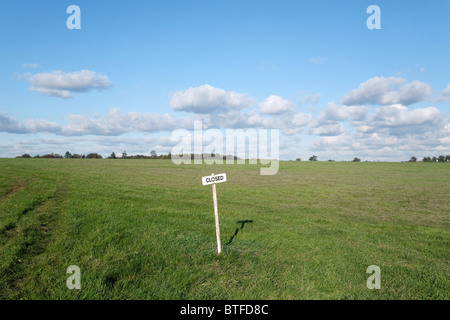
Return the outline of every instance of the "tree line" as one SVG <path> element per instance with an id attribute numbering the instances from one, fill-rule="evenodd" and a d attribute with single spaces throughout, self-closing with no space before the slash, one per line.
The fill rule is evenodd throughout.
<path id="1" fill-rule="evenodd" d="M 72 154 L 67 150 L 64 156 L 57 153 L 53 153 L 42 155 L 43 156 L 38 155 L 32 156 L 26 153 L 15 158 L 44 158 L 87 159 L 101 159 L 104 157 L 98 153 L 80 154 Z M 146 155 L 128 155 L 126 151 L 122 152 L 121 156 L 117 156 L 114 151 L 106 158 L 111 159 L 171 159 L 172 157 L 170 152 L 166 155 L 157 155 L 156 151 L 152 150 L 150 153 L 150 156 Z M 427 156 L 423 157 L 422 162 L 450 162 L 450 155 L 440 155 L 437 157 L 435 156 L 431 157 Z M 196 159 L 200 159 L 205 158 L 210 156 L 216 158 L 222 157 L 224 161 L 228 156 L 216 154 L 207 155 L 197 154 L 190 154 L 191 160 Z M 413 156 L 406 162 L 418 162 L 420 161 L 417 157 Z M 308 159 L 310 161 L 318 161 L 318 158 L 315 154 Z M 361 162 L 360 158 L 356 157 L 350 162 Z M 239 160 L 240 158 L 233 156 L 234 160 Z M 301 161 L 301 158 L 297 158 L 296 161 Z M 330 161 L 335 161 L 333 160 L 327 160 Z"/>
<path id="2" fill-rule="evenodd" d="M 48 158 L 63 159 L 61 158 L 70 159 L 103 159 L 102 155 L 97 153 L 81 154 L 73 154 L 68 151 L 67 150 L 63 157 L 63 155 L 56 153 L 52 153 L 43 155 L 39 155 L 32 156 L 26 153 L 20 156 L 15 157 L 17 158 Z M 113 151 L 110 156 L 106 157 L 109 159 L 171 159 L 171 153 L 164 155 L 157 155 L 155 150 L 151 150 L 150 156 L 144 155 L 128 155 L 126 151 L 123 152 L 121 156 L 118 157 Z"/>
<path id="3" fill-rule="evenodd" d="M 424 162 L 450 162 L 450 155 L 441 155 L 437 157 L 436 156 L 430 157 L 425 156 L 421 161 Z M 418 162 L 419 160 L 417 157 L 413 156 L 406 162 Z M 318 161 L 318 158 L 315 154 L 308 159 L 310 161 Z M 351 162 L 362 162 L 360 161 L 362 160 L 355 156 Z M 297 157 L 296 161 L 302 161 L 302 159 Z M 336 160 L 327 160 L 330 162 L 334 162 Z"/>
<path id="4" fill-rule="evenodd" d="M 445 155 L 447 156 L 441 155 L 437 157 L 435 156 L 431 157 L 427 156 L 423 157 L 422 162 L 450 162 L 450 155 Z M 411 162 L 416 162 L 420 160 L 414 156 L 408 161 Z"/>
<path id="5" fill-rule="evenodd" d="M 81 154 L 73 154 L 68 151 L 63 156 L 57 153 L 53 153 L 47 154 L 40 156 L 41 155 L 32 156 L 28 154 L 24 154 L 15 158 L 38 158 L 75 159 L 103 159 L 103 156 L 97 153 Z M 171 159 L 172 157 L 171 153 L 158 155 L 155 150 L 151 150 L 150 155 L 130 155 L 124 150 L 121 155 L 117 155 L 113 151 L 106 159 Z M 216 158 L 214 159 L 222 158 L 225 160 L 230 157 L 218 154 L 210 153 L 212 154 L 187 154 L 179 155 L 185 158 L 190 157 L 191 160 L 198 159 L 205 159 L 211 157 Z M 240 158 L 236 156 L 230 156 L 235 160 L 240 160 Z"/>

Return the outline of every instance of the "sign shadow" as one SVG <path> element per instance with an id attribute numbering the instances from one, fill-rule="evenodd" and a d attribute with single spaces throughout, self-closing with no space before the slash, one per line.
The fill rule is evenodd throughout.
<path id="1" fill-rule="evenodd" d="M 240 227 L 236 228 L 234 235 L 231 236 L 231 237 L 225 245 L 230 245 L 233 241 L 235 237 L 236 237 L 240 230 L 244 228 L 245 224 L 249 223 L 253 223 L 253 220 L 240 220 L 236 222 L 242 225 Z"/>

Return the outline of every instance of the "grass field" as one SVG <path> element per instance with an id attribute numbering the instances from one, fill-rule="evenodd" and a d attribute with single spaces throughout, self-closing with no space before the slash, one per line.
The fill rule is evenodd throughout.
<path id="1" fill-rule="evenodd" d="M 259 176 L 259 166 L 241 165 L 190 165 L 176 166 L 169 160 L 0 159 L 0 299 L 357 299 L 449 299 L 450 243 L 450 165 L 433 163 L 282 162 L 276 176 Z M 217 255 L 211 186 L 202 186 L 201 177 L 213 173 L 227 172 L 228 182 L 217 185 L 221 235 L 223 254 Z M 66 268 L 75 264 L 81 268 L 81 290 L 68 290 Z M 381 290 L 369 290 L 366 285 L 369 265 L 378 265 L 381 270 Z"/>

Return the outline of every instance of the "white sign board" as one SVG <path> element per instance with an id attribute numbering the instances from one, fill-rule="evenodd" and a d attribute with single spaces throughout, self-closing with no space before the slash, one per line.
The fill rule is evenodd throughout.
<path id="1" fill-rule="evenodd" d="M 225 172 L 224 174 L 219 174 L 210 176 L 202 177 L 202 184 L 204 185 L 208 185 L 217 183 L 226 182 L 227 181 Z"/>

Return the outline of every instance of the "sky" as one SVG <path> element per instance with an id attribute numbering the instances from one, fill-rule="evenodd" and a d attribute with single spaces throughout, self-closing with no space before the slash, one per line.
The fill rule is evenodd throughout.
<path id="1" fill-rule="evenodd" d="M 128 154 L 168 154 L 176 143 L 169 138 L 178 129 L 194 130 L 194 121 L 201 121 L 205 129 L 280 129 L 280 160 L 306 159 L 315 154 L 319 160 L 349 161 L 356 157 L 364 161 L 406 161 L 413 157 L 450 155 L 450 0 L 421 1 L 405 0 L 277 1 L 252 0 L 240 1 L 121 1 L 3 0 L 0 12 L 0 157 L 13 157 L 23 154 L 71 153 L 84 154 L 96 152 L 106 157 L 113 152 L 119 155 L 126 150 Z M 73 4 L 80 9 L 79 20 L 73 10 L 67 10 Z M 379 13 L 367 10 L 370 5 L 378 5 Z M 368 28 L 368 24 L 378 22 L 381 28 Z M 77 21 L 80 28 L 71 28 Z"/>

